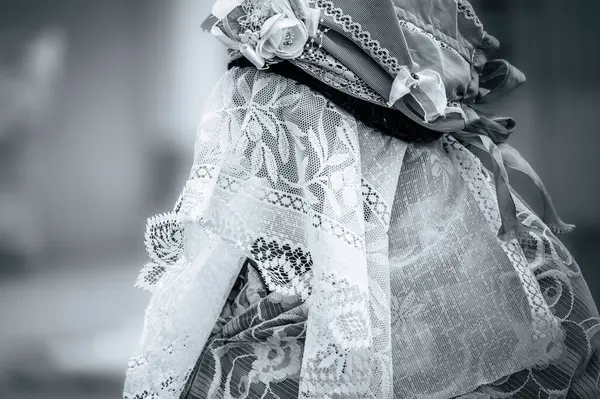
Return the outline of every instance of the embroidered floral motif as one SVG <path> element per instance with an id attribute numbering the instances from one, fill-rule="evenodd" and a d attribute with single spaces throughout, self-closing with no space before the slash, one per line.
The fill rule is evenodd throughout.
<path id="1" fill-rule="evenodd" d="M 268 241 L 264 238 L 258 238 L 251 247 L 251 252 L 253 259 L 259 266 L 267 282 L 271 287 L 276 280 L 278 286 L 284 287 L 289 285 L 293 286 L 303 284 L 297 280 L 302 280 L 311 270 L 313 265 L 311 254 L 300 246 L 294 246 L 289 243 L 281 243 L 275 240 Z M 294 293 L 290 288 L 289 294 Z"/>
<path id="2" fill-rule="evenodd" d="M 255 383 L 260 382 L 268 386 L 272 383 L 284 381 L 291 376 L 299 373 L 301 365 L 299 360 L 302 358 L 302 348 L 299 344 L 297 338 L 280 337 L 284 334 L 275 334 L 267 339 L 265 344 L 260 344 L 254 345 L 256 359 L 252 364 L 252 369 L 249 374 L 250 381 Z"/>

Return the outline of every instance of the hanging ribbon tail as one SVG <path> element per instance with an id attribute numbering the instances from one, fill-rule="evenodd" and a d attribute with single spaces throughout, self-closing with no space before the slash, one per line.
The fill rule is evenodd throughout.
<path id="1" fill-rule="evenodd" d="M 505 60 L 491 60 L 486 63 L 480 76 L 479 81 L 479 93 L 476 98 L 475 102 L 481 104 L 491 103 L 522 85 L 526 82 L 526 77 L 522 72 Z"/>
<path id="2" fill-rule="evenodd" d="M 467 110 L 474 115 L 473 120 L 465 129 L 465 131 L 479 134 L 487 136 L 496 144 L 500 144 L 506 142 L 514 131 L 516 126 L 516 123 L 513 118 L 489 115 L 479 110 L 475 110 L 471 107 L 467 107 Z"/>
<path id="3" fill-rule="evenodd" d="M 507 144 L 502 144 L 498 146 L 502 154 L 505 164 L 510 168 L 521 172 L 528 176 L 536 185 L 542 195 L 544 209 L 542 215 L 542 220 L 554 233 L 561 234 L 568 233 L 574 230 L 575 226 L 571 224 L 568 224 L 561 220 L 543 183 L 538 175 L 530 165 L 517 150 Z"/>
<path id="4" fill-rule="evenodd" d="M 403 67 L 397 75 L 393 83 L 388 102 L 388 106 L 393 107 L 397 101 L 409 94 L 413 97 L 422 110 L 424 119 L 428 123 L 445 114 L 447 106 L 447 99 L 442 78 L 438 72 L 427 69 L 412 75 L 407 67 Z"/>
<path id="5" fill-rule="evenodd" d="M 517 237 L 520 227 L 520 223 L 517 216 L 516 206 L 511 192 L 508 175 L 505 166 L 502 153 L 497 145 L 488 137 L 474 133 L 462 132 L 455 135 L 461 142 L 472 145 L 488 153 L 491 157 L 498 205 L 501 219 L 501 225 L 498 234 L 499 239 L 505 241 L 509 241 Z"/>

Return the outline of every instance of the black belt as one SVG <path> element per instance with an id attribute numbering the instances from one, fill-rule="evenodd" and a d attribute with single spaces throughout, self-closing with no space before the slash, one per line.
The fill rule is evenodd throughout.
<path id="1" fill-rule="evenodd" d="M 367 126 L 376 129 L 384 134 L 406 142 L 425 143 L 436 141 L 444 134 L 427 128 L 413 121 L 398 110 L 384 107 L 346 94 L 324 83 L 290 63 L 286 61 L 271 65 L 266 72 L 271 72 L 293 80 L 319 93 L 345 111 Z M 244 58 L 240 58 L 229 63 L 227 68 L 239 67 L 244 68 L 249 67 L 256 68 L 251 62 Z"/>

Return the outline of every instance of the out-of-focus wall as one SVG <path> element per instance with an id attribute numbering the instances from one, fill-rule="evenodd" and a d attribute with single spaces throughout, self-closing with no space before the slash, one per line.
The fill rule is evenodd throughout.
<path id="1" fill-rule="evenodd" d="M 143 233 L 146 217 L 171 209 L 189 171 L 200 108 L 225 68 L 225 54 L 221 46 L 201 31 L 200 25 L 210 10 L 210 2 L 193 0 L 88 0 L 16 1 L 0 0 L 0 321 L 0 398 L 119 398 L 127 359 L 134 352 L 140 336 L 148 294 L 133 288 L 137 272 L 144 263 Z M 45 65 L 49 50 L 60 73 L 35 69 Z M 35 100 L 48 92 L 48 101 Z"/>
<path id="2" fill-rule="evenodd" d="M 476 0 L 474 4 L 480 13 L 488 31 L 500 39 L 502 45 L 498 55 L 507 58 L 527 75 L 528 83 L 495 107 L 517 118 L 518 128 L 511 141 L 526 157 L 540 174 L 562 215 L 583 229 L 594 229 L 600 225 L 600 209 L 597 205 L 600 194 L 600 179 L 596 173 L 600 168 L 596 149 L 600 143 L 595 118 L 599 111 L 600 77 L 597 66 L 600 61 L 600 47 L 595 44 L 595 38 L 600 37 L 600 26 L 595 19 L 600 9 L 600 3 L 590 0 L 565 1 L 561 0 Z"/>
<path id="3" fill-rule="evenodd" d="M 209 9 L 207 4 L 186 0 L 174 2 L 130 0 L 109 0 L 100 2 L 65 0 L 42 2 L 25 0 L 2 6 L 0 33 L 9 38 L 18 33 L 24 42 L 31 40 L 45 27 L 58 27 L 63 32 L 67 51 L 61 80 L 48 107 L 50 112 L 37 132 L 29 132 L 28 160 L 19 165 L 31 171 L 26 176 L 27 195 L 33 199 L 29 205 L 34 215 L 42 252 L 87 251 L 114 246 L 138 236 L 145 217 L 160 203 L 164 206 L 176 196 L 175 189 L 182 181 L 192 151 L 196 121 L 199 116 L 202 99 L 206 97 L 223 69 L 221 49 L 211 41 L 204 39 L 199 25 Z"/>

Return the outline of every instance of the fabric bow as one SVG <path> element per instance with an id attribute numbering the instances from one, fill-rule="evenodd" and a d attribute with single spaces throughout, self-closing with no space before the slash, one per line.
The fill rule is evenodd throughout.
<path id="1" fill-rule="evenodd" d="M 310 8 L 307 1 L 299 1 L 295 7 L 287 0 L 273 0 L 269 4 L 272 14 L 262 24 L 259 32 L 253 32 L 256 36 L 255 41 L 243 40 L 244 33 L 239 31 L 238 25 L 227 20 L 232 12 L 245 2 L 242 0 L 217 0 L 212 9 L 212 14 L 202 23 L 202 28 L 212 34 L 228 48 L 239 52 L 259 69 L 264 69 L 270 60 L 276 59 L 296 59 L 303 53 L 308 38 L 317 36 L 321 15 L 321 10 L 316 8 Z"/>
<path id="2" fill-rule="evenodd" d="M 407 95 L 410 94 L 423 110 L 425 122 L 429 123 L 444 115 L 447 107 L 447 100 L 444 83 L 439 73 L 430 69 L 426 69 L 416 73 L 411 73 L 407 67 L 403 66 L 394 80 L 389 97 L 388 106 L 393 107 L 396 102 Z"/>

